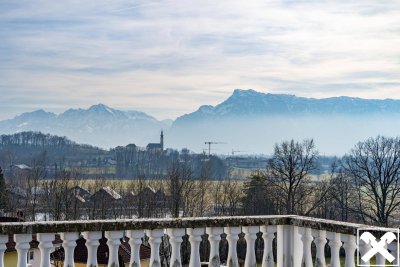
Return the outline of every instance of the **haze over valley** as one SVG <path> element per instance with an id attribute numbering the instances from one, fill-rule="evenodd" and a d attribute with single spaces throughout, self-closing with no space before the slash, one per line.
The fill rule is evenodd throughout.
<path id="1" fill-rule="evenodd" d="M 247 154 L 270 154 L 275 143 L 290 139 L 300 140 L 313 137 L 321 153 L 328 155 L 344 155 L 358 142 L 378 135 L 397 136 L 400 131 L 400 100 L 389 99 L 376 100 L 346 97 L 337 97 L 320 99 L 299 97 L 294 95 L 261 93 L 254 90 L 244 90 L 236 89 L 229 98 L 215 106 L 204 105 L 194 112 L 180 116 L 174 120 L 158 120 L 154 117 L 141 111 L 123 111 L 100 104 L 94 105 L 87 109 L 69 109 L 63 113 L 57 114 L 40 109 L 32 112 L 24 113 L 11 119 L 0 121 L 0 134 L 10 134 L 23 131 L 38 131 L 67 137 L 77 142 L 107 148 L 134 143 L 142 147 L 151 142 L 158 141 L 160 132 L 164 129 L 166 146 L 177 149 L 186 148 L 199 153 L 206 149 L 204 141 L 216 141 L 225 143 L 213 147 L 212 153 L 221 154 L 228 154 L 233 150 L 239 150 Z"/>

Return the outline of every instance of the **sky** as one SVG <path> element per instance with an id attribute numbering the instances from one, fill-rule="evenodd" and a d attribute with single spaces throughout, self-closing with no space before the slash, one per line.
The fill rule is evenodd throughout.
<path id="1" fill-rule="evenodd" d="M 142 110 L 160 119 L 174 118 L 193 111 L 203 104 L 215 105 L 227 98 L 235 88 L 247 89 L 251 88 L 261 92 L 284 93 L 317 98 L 346 95 L 367 98 L 400 98 L 400 1 L 338 0 L 282 1 L 234 0 L 227 1 L 211 0 L 194 1 L 190 0 L 66 0 L 62 1 L 46 0 L 1 0 L 0 8 L 0 119 L 11 118 L 20 113 L 41 108 L 58 113 L 70 108 L 86 108 L 94 104 L 101 103 L 124 110 Z"/>

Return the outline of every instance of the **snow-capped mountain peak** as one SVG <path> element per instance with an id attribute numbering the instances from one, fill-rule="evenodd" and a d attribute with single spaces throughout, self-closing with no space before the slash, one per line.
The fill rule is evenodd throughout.
<path id="1" fill-rule="evenodd" d="M 9 134 L 22 131 L 39 131 L 59 135 L 66 136 L 78 142 L 90 144 L 102 147 L 112 147 L 129 143 L 136 143 L 139 145 L 145 145 L 149 142 L 155 141 L 160 130 L 168 128 L 168 125 L 143 112 L 133 110 L 129 111 L 123 111 L 115 109 L 103 104 L 97 104 L 85 109 L 69 109 L 59 115 L 41 110 L 24 113 L 10 120 L 0 121 L 0 133 Z"/>

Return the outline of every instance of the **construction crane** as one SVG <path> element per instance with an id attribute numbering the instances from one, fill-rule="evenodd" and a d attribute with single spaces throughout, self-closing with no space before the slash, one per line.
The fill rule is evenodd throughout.
<path id="1" fill-rule="evenodd" d="M 205 144 L 208 145 L 208 155 L 210 158 L 211 149 L 211 145 L 214 144 L 227 144 L 223 142 L 208 141 L 206 141 Z"/>

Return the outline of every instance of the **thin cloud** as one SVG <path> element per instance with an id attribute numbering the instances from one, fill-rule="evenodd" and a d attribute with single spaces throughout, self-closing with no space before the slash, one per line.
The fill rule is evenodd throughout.
<path id="1" fill-rule="evenodd" d="M 172 118 L 191 111 L 203 104 L 216 104 L 228 96 L 234 88 L 252 88 L 266 92 L 283 92 L 304 96 L 319 97 L 339 95 L 380 98 L 400 98 L 400 27 L 400 4 L 396 1 L 267 1 L 216 1 L 206 0 L 201 2 L 180 0 L 143 2 L 101 0 L 92 2 L 73 0 L 58 2 L 44 0 L 37 3 L 26 1 L 18 2 L 5 0 L 0 5 L 0 90 L 13 100 L 0 99 L 0 107 L 15 103 L 15 112 L 22 106 L 54 109 L 50 102 L 57 102 L 57 108 L 105 102 L 114 107 L 129 107 L 152 111 L 154 116 L 161 118 Z M 1 115 L 5 118 L 10 117 L 9 109 L 0 108 Z"/>

